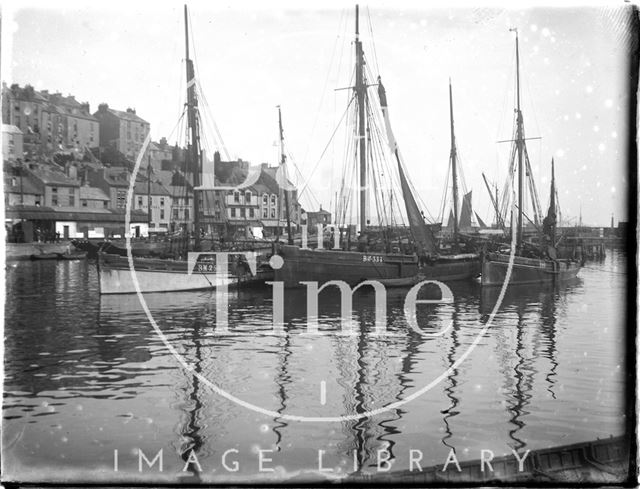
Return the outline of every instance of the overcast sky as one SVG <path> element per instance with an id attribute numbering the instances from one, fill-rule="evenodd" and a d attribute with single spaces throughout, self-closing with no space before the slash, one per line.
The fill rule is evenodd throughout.
<path id="1" fill-rule="evenodd" d="M 503 185 L 508 165 L 508 146 L 495 141 L 510 138 L 514 95 L 514 34 L 507 29 L 517 27 L 520 33 L 523 110 L 527 136 L 543 138 L 527 142 L 543 208 L 548 204 L 550 161 L 554 156 L 563 218 L 577 218 L 581 205 L 584 224 L 609 225 L 611 214 L 626 221 L 626 151 L 628 32 L 623 7 L 582 6 L 512 10 L 500 8 L 465 8 L 426 10 L 417 3 L 375 2 L 361 6 L 361 33 L 371 72 L 381 75 L 386 88 L 394 131 L 413 181 L 431 215 L 438 215 L 449 157 L 448 79 L 453 81 L 456 136 L 467 187 L 474 190 L 474 206 L 484 220 L 491 221 L 492 211 L 481 173 Z M 348 92 L 335 90 L 349 85 L 353 53 L 354 5 L 318 2 L 323 8 L 268 1 L 268 9 L 255 3 L 191 2 L 190 8 L 196 67 L 209 109 L 231 156 L 255 163 L 277 163 L 277 104 L 282 107 L 287 147 L 304 176 L 311 175 L 346 105 Z M 57 3 L 56 9 L 37 3 L 5 4 L 3 11 L 3 81 L 70 94 L 90 103 L 93 112 L 102 101 L 121 111 L 131 106 L 150 123 L 154 141 L 165 135 L 173 143 L 178 136 L 175 129 L 184 101 L 184 29 L 181 3 L 113 2 Z M 324 208 L 329 208 L 342 160 L 338 150 L 329 150 L 315 170 L 310 187 Z M 212 148 L 216 139 L 212 131 L 206 137 Z M 307 200 L 302 202 L 308 208 L 318 204 Z"/>

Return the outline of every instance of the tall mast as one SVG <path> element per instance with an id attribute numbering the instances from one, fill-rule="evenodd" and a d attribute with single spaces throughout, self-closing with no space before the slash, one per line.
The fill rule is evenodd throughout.
<path id="1" fill-rule="evenodd" d="M 517 124 L 516 143 L 518 162 L 518 209 L 517 232 L 517 248 L 521 251 L 523 239 L 523 184 L 524 180 L 523 161 L 524 145 L 523 122 L 520 103 L 520 84 L 519 61 L 519 45 L 517 28 L 509 29 L 516 33 L 516 70 L 517 116 Z"/>
<path id="2" fill-rule="evenodd" d="M 454 228 L 454 237 L 457 241 L 459 231 L 458 224 L 458 195 L 457 172 L 457 155 L 454 130 L 453 108 L 451 79 L 449 79 L 449 90 L 450 112 L 451 149 L 450 154 L 450 159 L 452 167 L 453 193 Z"/>
<path id="3" fill-rule="evenodd" d="M 361 41 L 359 39 L 359 6 L 356 4 L 355 29 L 356 72 L 355 88 L 358 108 L 358 129 L 359 151 L 360 187 L 360 230 L 364 231 L 366 227 L 366 207 L 367 199 L 366 186 L 367 182 L 366 173 L 366 151 L 365 128 L 365 110 L 366 84 L 364 78 L 364 58 Z"/>
<path id="4" fill-rule="evenodd" d="M 193 63 L 189 56 L 188 14 L 186 5 L 184 5 L 185 37 L 186 61 L 187 99 L 187 117 L 191 140 L 188 149 L 188 161 L 193 168 L 193 180 L 194 232 L 195 236 L 194 251 L 200 251 L 200 230 L 199 201 L 196 188 L 200 186 L 200 173 L 199 142 L 197 122 L 197 101 L 195 91 L 195 79 Z"/>
<path id="5" fill-rule="evenodd" d="M 278 106 L 279 128 L 280 139 L 281 159 L 280 166 L 281 164 L 281 175 L 284 181 L 284 188 L 285 212 L 287 224 L 288 245 L 293 245 L 293 240 L 291 230 L 291 224 L 289 202 L 289 193 L 287 176 L 284 171 L 285 170 L 286 156 L 284 150 L 284 140 L 282 119 L 280 106 Z"/>

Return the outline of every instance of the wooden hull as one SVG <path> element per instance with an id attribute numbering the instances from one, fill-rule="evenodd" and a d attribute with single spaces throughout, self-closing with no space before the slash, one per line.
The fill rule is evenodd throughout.
<path id="1" fill-rule="evenodd" d="M 535 284 L 566 281 L 576 277 L 580 269 L 579 262 L 572 260 L 547 260 L 515 256 L 509 284 Z M 483 258 L 481 280 L 482 286 L 502 286 L 506 278 L 509 261 L 509 254 L 489 253 Z"/>
<path id="2" fill-rule="evenodd" d="M 187 261 L 135 258 L 133 262 L 137 281 L 141 292 L 169 292 L 212 289 L 224 285 L 231 285 L 237 283 L 238 279 L 229 274 L 219 277 L 213 272 L 209 273 L 205 272 L 187 274 Z M 101 294 L 121 294 L 136 293 L 137 291 L 133 278 L 133 274 L 129 267 L 128 258 L 115 255 L 101 254 L 98 258 L 98 271 Z"/>
<path id="3" fill-rule="evenodd" d="M 43 253 L 39 254 L 34 254 L 30 255 L 30 259 L 33 260 L 57 260 L 59 257 L 58 253 Z"/>
<path id="4" fill-rule="evenodd" d="M 480 263 L 477 255 L 465 255 L 460 258 L 440 258 L 428 263 L 420 264 L 417 257 L 410 255 L 318 249 L 302 249 L 296 246 L 284 245 L 279 248 L 279 254 L 284 260 L 283 268 L 275 271 L 275 280 L 284 282 L 285 287 L 301 287 L 301 282 L 312 281 L 320 284 L 333 280 L 341 280 L 352 286 L 366 280 L 377 280 L 390 286 L 411 286 L 421 280 L 438 280 L 445 281 L 470 279 L 480 272 Z"/>

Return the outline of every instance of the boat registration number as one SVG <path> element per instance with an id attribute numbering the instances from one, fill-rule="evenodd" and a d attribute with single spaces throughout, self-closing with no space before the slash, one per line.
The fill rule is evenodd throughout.
<path id="1" fill-rule="evenodd" d="M 364 255 L 363 258 L 363 262 L 380 263 L 384 262 L 383 261 L 383 257 L 378 255 Z"/>
<path id="2" fill-rule="evenodd" d="M 196 266 L 196 270 L 199 272 L 215 272 L 215 264 L 211 264 L 199 263 Z"/>

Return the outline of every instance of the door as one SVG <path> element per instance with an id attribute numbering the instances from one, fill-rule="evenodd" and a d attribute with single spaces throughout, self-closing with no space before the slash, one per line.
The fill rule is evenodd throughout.
<path id="1" fill-rule="evenodd" d="M 69 239 L 69 227 L 68 225 L 64 225 L 63 228 L 63 233 L 64 239 Z"/>

